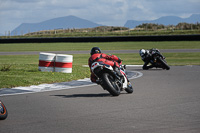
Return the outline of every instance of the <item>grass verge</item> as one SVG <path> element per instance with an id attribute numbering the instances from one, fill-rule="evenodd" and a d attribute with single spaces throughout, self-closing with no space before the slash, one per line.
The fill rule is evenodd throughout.
<path id="1" fill-rule="evenodd" d="M 48 83 L 63 82 L 75 80 L 80 79 L 87 78 L 90 76 L 90 72 L 88 67 L 82 67 L 82 65 L 86 65 L 89 57 L 91 55 L 87 54 L 77 54 L 73 55 L 73 71 L 71 74 L 52 72 L 42 72 L 38 71 L 38 69 L 39 55 L 1 55 L 0 58 L 0 71 L 1 69 L 2 68 L 6 68 L 6 66 L 9 66 L 9 70 L 1 71 L 0 72 L 0 88 L 10 88 L 20 86 L 25 86 L 36 85 L 44 83 Z M 200 65 L 200 53 L 163 53 L 169 65 Z M 128 65 L 133 64 L 138 65 L 142 65 L 143 63 L 138 54 L 129 54 L 125 53 L 127 54 L 114 54 L 116 55 L 122 59 L 123 59 L 123 64 L 127 64 Z"/>
<path id="2" fill-rule="evenodd" d="M 165 49 L 200 49 L 200 41 L 172 41 L 168 42 L 163 41 L 165 42 L 109 42 L 89 43 L 26 43 L 0 44 L 0 52 L 11 52 L 34 51 L 73 51 L 88 50 L 88 54 L 89 53 L 91 48 L 96 46 L 101 48 L 101 50 L 130 50 L 130 49 L 134 50 L 138 50 L 142 48 L 148 49 L 152 48 Z"/>

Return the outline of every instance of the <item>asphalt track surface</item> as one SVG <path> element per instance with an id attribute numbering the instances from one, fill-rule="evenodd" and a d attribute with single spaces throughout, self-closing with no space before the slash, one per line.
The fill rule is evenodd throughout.
<path id="1" fill-rule="evenodd" d="M 2 96 L 1 99 L 6 106 L 9 114 L 7 119 L 0 122 L 0 133 L 58 133 L 56 132 L 65 133 L 200 133 L 200 85 L 200 66 L 172 66 L 169 71 L 158 69 L 146 70 L 142 70 L 141 67 L 128 67 L 128 71 L 137 71 L 143 73 L 144 76 L 130 80 L 134 87 L 134 91 L 133 94 L 128 94 L 123 91 L 119 97 L 113 97 L 100 87 L 96 85 L 76 88 L 45 92 L 18 95 Z"/>

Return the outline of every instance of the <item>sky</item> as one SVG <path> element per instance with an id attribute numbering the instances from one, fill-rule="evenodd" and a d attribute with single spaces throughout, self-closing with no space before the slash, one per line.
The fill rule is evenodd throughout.
<path id="1" fill-rule="evenodd" d="M 163 16 L 176 16 L 186 18 L 193 14 L 200 14 L 200 0 L 0 0 L 0 34 L 7 34 L 5 33 L 11 31 L 23 23 L 36 23 L 40 22 L 54 18 L 67 16 L 71 15 L 94 22 L 99 24 L 111 26 L 124 26 L 127 20 L 153 20 Z"/>

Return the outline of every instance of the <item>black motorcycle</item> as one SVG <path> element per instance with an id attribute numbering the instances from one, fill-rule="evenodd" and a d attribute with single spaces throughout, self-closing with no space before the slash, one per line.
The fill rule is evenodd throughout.
<path id="1" fill-rule="evenodd" d="M 8 113 L 6 108 L 2 101 L 0 101 L 0 120 L 3 120 L 7 118 Z"/>
<path id="2" fill-rule="evenodd" d="M 158 49 L 152 49 L 150 52 L 152 56 L 152 60 L 150 60 L 150 63 L 157 68 L 160 68 L 168 70 L 170 69 L 169 65 L 168 65 L 166 60 L 165 59 L 165 58 L 160 52 Z"/>

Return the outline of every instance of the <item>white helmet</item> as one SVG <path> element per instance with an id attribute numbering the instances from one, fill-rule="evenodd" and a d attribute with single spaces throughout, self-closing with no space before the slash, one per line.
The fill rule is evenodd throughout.
<path id="1" fill-rule="evenodd" d="M 141 57 L 144 57 L 145 53 L 146 55 L 146 50 L 144 49 L 140 49 L 139 53 Z"/>

